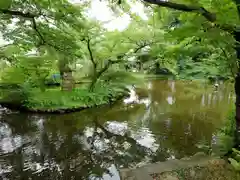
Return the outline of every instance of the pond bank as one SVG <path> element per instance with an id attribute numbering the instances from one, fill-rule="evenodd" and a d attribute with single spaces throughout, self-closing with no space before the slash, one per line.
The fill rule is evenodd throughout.
<path id="1" fill-rule="evenodd" d="M 104 105 L 111 104 L 127 96 L 129 91 L 126 89 L 119 91 L 113 91 L 105 93 L 89 93 L 81 90 L 81 91 L 70 92 L 52 91 L 42 92 L 38 94 L 37 92 L 29 93 L 30 94 L 25 100 L 19 101 L 11 100 L 10 95 L 7 101 L 2 99 L 0 101 L 0 105 L 9 109 L 14 110 L 18 110 L 22 112 L 39 113 L 44 113 L 59 114 L 70 113 L 79 111 Z"/>
<path id="2" fill-rule="evenodd" d="M 169 160 L 164 162 L 160 162 L 153 164 L 146 165 L 135 169 L 121 169 L 120 174 L 122 180 L 153 180 L 151 179 L 158 180 L 207 180 L 205 179 L 212 180 L 217 180 L 220 178 L 224 180 L 232 179 L 236 180 L 240 180 L 240 174 L 233 170 L 233 169 L 228 162 L 218 157 L 208 156 L 203 153 L 198 153 L 191 157 L 186 159 L 186 158 L 178 160 Z"/>

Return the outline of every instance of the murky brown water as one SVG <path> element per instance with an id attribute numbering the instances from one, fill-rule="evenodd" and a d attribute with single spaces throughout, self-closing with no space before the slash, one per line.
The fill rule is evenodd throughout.
<path id="1" fill-rule="evenodd" d="M 234 100 L 233 95 L 233 88 L 231 84 L 220 84 L 218 91 L 214 91 L 213 86 L 197 82 L 170 81 L 154 80 L 147 83 L 147 89 L 143 90 L 131 91 L 131 96 L 113 105 L 108 105 L 104 107 L 86 110 L 81 112 L 63 115 L 38 115 L 18 113 L 8 113 L 2 110 L 0 117 L 0 178 L 11 179 L 39 179 L 43 180 L 68 179 L 93 179 L 94 175 L 103 174 L 107 170 L 111 172 L 113 176 L 104 175 L 104 180 L 118 180 L 117 169 L 124 167 L 133 167 L 150 162 L 163 161 L 173 158 L 179 158 L 193 154 L 199 151 L 198 144 L 204 143 L 210 145 L 215 141 L 215 136 L 218 128 L 222 127 L 227 114 L 229 110 L 233 105 Z"/>

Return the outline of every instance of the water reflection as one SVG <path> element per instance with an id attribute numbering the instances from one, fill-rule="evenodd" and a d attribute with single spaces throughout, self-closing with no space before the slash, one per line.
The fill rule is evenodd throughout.
<path id="1" fill-rule="evenodd" d="M 135 167 L 150 162 L 163 161 L 170 159 L 179 158 L 190 155 L 199 151 L 197 144 L 202 142 L 213 143 L 217 128 L 221 127 L 224 121 L 228 108 L 233 102 L 233 87 L 227 84 L 221 84 L 218 91 L 215 93 L 213 88 L 204 84 L 192 82 L 186 82 L 164 81 L 155 80 L 147 83 L 147 90 L 132 89 L 130 97 L 113 105 L 88 110 L 77 113 L 62 115 L 34 115 L 14 113 L 5 113 L 1 110 L 0 121 L 0 177 L 7 179 L 84 179 L 93 179 L 96 177 L 102 177 L 106 180 L 118 180 L 119 177 L 117 169 L 125 167 Z"/>

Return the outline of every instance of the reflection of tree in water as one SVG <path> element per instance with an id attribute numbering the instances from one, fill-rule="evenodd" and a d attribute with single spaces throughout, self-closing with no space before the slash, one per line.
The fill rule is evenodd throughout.
<path id="1" fill-rule="evenodd" d="M 231 95 L 230 89 L 221 89 L 217 92 L 214 92 L 212 88 L 205 88 L 205 84 L 197 84 L 193 82 L 187 83 L 167 81 L 153 81 L 152 83 L 150 92 L 151 96 L 148 96 L 151 102 L 148 110 L 150 111 L 148 118 L 150 122 L 148 128 L 150 128 L 152 132 L 155 136 L 156 142 L 159 146 L 154 157 L 153 157 L 152 161 L 164 161 L 169 158 L 180 158 L 187 155 L 191 155 L 199 151 L 197 144 L 202 141 L 206 141 L 210 147 L 211 144 L 212 134 L 221 124 L 226 116 L 226 104 L 229 104 L 229 92 Z"/>
<path id="2" fill-rule="evenodd" d="M 1 176 L 7 179 L 62 179 L 89 179 L 90 175 L 101 175 L 105 172 L 108 172 L 108 168 L 112 163 L 120 167 L 124 167 L 135 166 L 137 162 L 143 161 L 146 157 L 152 153 L 151 150 L 138 144 L 137 141 L 130 137 L 127 133 L 117 134 L 111 132 L 97 121 L 94 122 L 93 128 L 86 128 L 83 130 L 70 130 L 62 134 L 60 129 L 49 127 L 46 121 L 46 123 L 37 123 L 37 131 L 35 125 L 35 132 L 33 133 L 33 129 L 24 131 L 18 131 L 18 135 L 22 136 L 22 143 L 20 147 L 16 148 L 12 151 L 1 153 L 1 168 L 3 171 Z M 0 125 L 8 126 L 11 129 L 17 129 L 17 127 L 20 123 L 13 123 L 9 125 L 6 121 Z M 21 119 L 23 125 L 26 121 L 31 122 L 31 120 L 26 118 L 25 120 Z M 13 140 L 17 135 L 13 133 L 10 135 Z M 52 131 L 47 131 L 48 127 Z M 32 121 L 33 125 L 36 121 Z M 74 125 L 71 127 L 75 127 L 78 125 Z M 25 127 L 29 128 L 30 126 Z"/>

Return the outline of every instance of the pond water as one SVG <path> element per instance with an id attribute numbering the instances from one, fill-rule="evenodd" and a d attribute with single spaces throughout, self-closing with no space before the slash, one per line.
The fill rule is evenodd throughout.
<path id="1" fill-rule="evenodd" d="M 62 115 L 45 115 L 29 114 L 7 111 L 3 109 L 0 112 L 0 177 L 3 179 L 35 179 L 48 180 L 62 179 L 66 180 L 75 179 L 93 179 L 98 175 L 103 175 L 103 180 L 119 180 L 118 171 L 119 168 L 129 168 L 143 165 L 143 164 L 188 156 L 192 155 L 200 150 L 198 144 L 205 144 L 210 145 L 215 142 L 216 137 L 216 133 L 223 125 L 226 119 L 226 116 L 234 102 L 233 85 L 226 83 L 222 83 L 216 92 L 213 86 L 203 83 L 188 81 L 175 81 L 153 80 L 147 83 L 144 89 L 132 89 L 129 97 L 114 104 L 87 110 L 80 112 Z"/>

